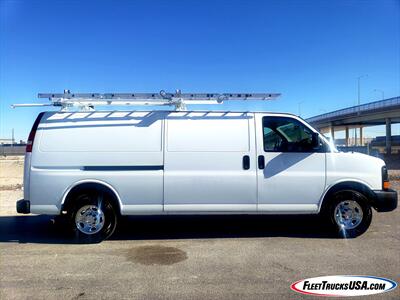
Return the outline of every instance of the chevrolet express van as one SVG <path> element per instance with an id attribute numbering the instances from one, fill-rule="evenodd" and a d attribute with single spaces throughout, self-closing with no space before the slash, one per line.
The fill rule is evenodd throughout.
<path id="1" fill-rule="evenodd" d="M 320 134 L 302 119 L 290 114 L 258 112 L 174 111 L 92 111 L 88 112 L 47 112 L 39 114 L 30 133 L 25 157 L 24 178 L 24 199 L 17 202 L 17 212 L 24 213 L 62 215 L 67 218 L 69 226 L 81 239 L 102 240 L 114 233 L 119 216 L 130 215 L 198 214 L 322 214 L 338 232 L 345 229 L 347 237 L 355 237 L 365 232 L 371 223 L 372 208 L 379 212 L 391 211 L 397 207 L 397 193 L 389 188 L 387 169 L 383 160 L 358 153 L 340 153 Z"/>

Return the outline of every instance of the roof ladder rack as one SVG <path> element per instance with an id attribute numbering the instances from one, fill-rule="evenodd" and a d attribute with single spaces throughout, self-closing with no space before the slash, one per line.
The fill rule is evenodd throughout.
<path id="1" fill-rule="evenodd" d="M 12 108 L 19 107 L 50 106 L 61 107 L 62 112 L 71 107 L 77 107 L 81 110 L 86 111 L 94 110 L 95 106 L 103 106 L 107 105 L 118 106 L 123 106 L 127 105 L 136 106 L 174 106 L 175 110 L 182 111 L 186 110 L 186 105 L 199 104 L 220 104 L 226 101 L 273 100 L 281 95 L 278 93 L 183 93 L 179 90 L 176 90 L 175 93 L 168 93 L 163 90 L 157 93 L 106 93 L 102 94 L 98 93 L 71 93 L 70 90 L 64 90 L 64 93 L 39 93 L 37 98 L 48 98 L 50 103 L 14 104 Z"/>

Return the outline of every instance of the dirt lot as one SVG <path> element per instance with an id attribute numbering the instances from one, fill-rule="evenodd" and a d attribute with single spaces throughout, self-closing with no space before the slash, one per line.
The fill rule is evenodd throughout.
<path id="1" fill-rule="evenodd" d="M 283 299 L 308 297 L 293 293 L 289 287 L 292 282 L 300 279 L 317 276 L 343 274 L 383 276 L 399 282 L 400 258 L 400 210 L 388 213 L 375 213 L 370 229 L 361 237 L 350 240 L 337 239 L 330 235 L 317 218 L 308 216 L 298 217 L 247 217 L 243 216 L 215 217 L 152 217 L 126 218 L 121 221 L 119 229 L 111 240 L 95 245 L 79 245 L 72 242 L 51 221 L 49 216 L 15 216 L 15 200 L 22 198 L 22 183 L 23 163 L 21 159 L 1 159 L 0 164 L 0 299 L 28 299 L 58 298 L 75 299 L 110 298 L 126 299 L 193 298 L 234 298 Z M 369 299 L 400 299 L 400 288 L 393 291 Z M 395 187 L 400 192 L 400 171 L 389 171 Z"/>
<path id="2" fill-rule="evenodd" d="M 23 198 L 23 192 L 22 188 L 23 180 L 23 166 L 24 162 L 23 157 L 19 156 L 11 156 L 4 158 L 4 157 L 0 159 L 0 216 L 5 215 L 16 214 L 15 202 L 18 200 Z"/>

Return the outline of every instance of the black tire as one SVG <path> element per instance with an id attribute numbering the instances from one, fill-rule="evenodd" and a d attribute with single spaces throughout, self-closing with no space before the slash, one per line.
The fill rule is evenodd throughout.
<path id="1" fill-rule="evenodd" d="M 324 209 L 323 214 L 324 219 L 328 222 L 337 237 L 344 238 L 354 238 L 363 234 L 369 227 L 371 223 L 372 219 L 372 211 L 371 207 L 368 203 L 368 199 L 361 193 L 357 191 L 353 190 L 344 190 L 336 192 L 329 197 L 328 202 Z M 362 218 L 360 223 L 354 228 L 348 229 L 344 229 L 344 227 L 339 225 L 335 219 L 336 213 L 336 208 L 340 202 L 355 201 L 362 210 Z M 358 212 L 358 206 L 355 210 Z"/>
<path id="2" fill-rule="evenodd" d="M 118 217 L 114 206 L 108 194 L 100 190 L 98 191 L 82 191 L 76 196 L 69 214 L 70 226 L 75 238 L 78 243 L 98 243 L 110 237 L 116 229 Z M 96 219 L 102 220 L 104 224 L 97 233 L 95 229 L 93 233 L 86 233 L 79 229 L 75 218 L 80 211 L 82 214 L 82 208 L 90 206 L 93 208 L 100 206 L 102 212 L 102 216 Z"/>

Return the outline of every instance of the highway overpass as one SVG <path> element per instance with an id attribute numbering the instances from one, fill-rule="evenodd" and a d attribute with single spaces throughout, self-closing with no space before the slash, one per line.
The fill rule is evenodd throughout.
<path id="1" fill-rule="evenodd" d="M 382 125 L 386 125 L 386 153 L 391 153 L 391 124 L 400 123 L 400 96 L 351 107 L 334 111 L 309 118 L 306 120 L 323 133 L 329 133 L 334 140 L 335 132 L 345 130 L 345 137 L 346 145 L 348 145 L 349 139 L 349 129 L 355 128 L 359 130 L 359 137 L 356 141 L 356 144 L 363 145 L 363 127 Z"/>

